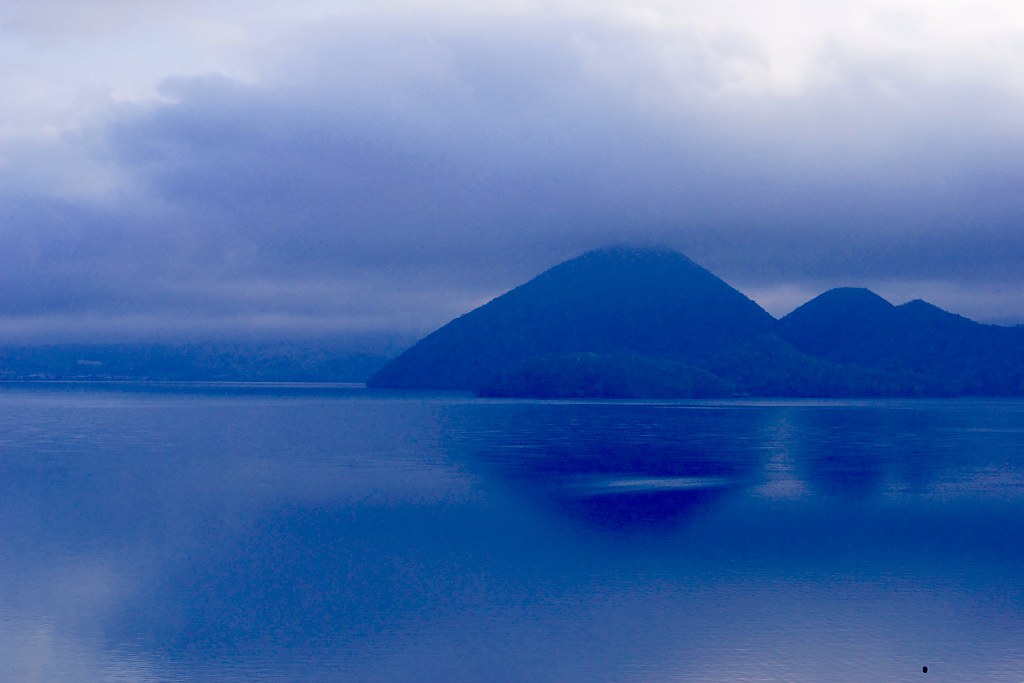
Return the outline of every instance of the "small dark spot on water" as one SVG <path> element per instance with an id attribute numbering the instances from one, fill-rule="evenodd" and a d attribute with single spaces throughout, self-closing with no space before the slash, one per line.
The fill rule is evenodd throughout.
<path id="1" fill-rule="evenodd" d="M 927 666 L 923 666 L 922 668 L 922 672 L 926 674 L 928 673 L 928 668 Z"/>

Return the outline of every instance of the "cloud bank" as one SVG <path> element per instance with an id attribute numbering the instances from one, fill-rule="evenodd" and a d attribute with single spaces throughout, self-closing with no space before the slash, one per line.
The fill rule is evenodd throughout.
<path id="1" fill-rule="evenodd" d="M 301 4 L 285 16 L 268 5 L 146 3 L 83 3 L 74 22 L 53 19 L 63 2 L 0 9 L 0 24 L 26 59 L 71 34 L 85 65 L 154 37 L 154 53 L 140 47 L 135 66 L 107 74 L 104 94 L 51 74 L 85 68 L 70 50 L 0 76 L 9 87 L 33 72 L 53 90 L 22 88 L 0 134 L 0 332 L 8 339 L 335 334 L 374 330 L 426 331 L 580 251 L 613 243 L 658 243 L 680 249 L 780 315 L 831 285 L 867 285 L 898 302 L 919 297 L 982 321 L 1024 322 L 1024 164 L 1024 75 L 1024 12 L 985 2 L 966 15 L 951 3 L 761 4 L 510 2 L 487 6 L 398 2 L 329 8 L 330 3 Z M 181 69 L 172 69 L 174 36 L 187 36 Z M 106 49 L 88 41 L 98 22 L 106 28 Z"/>

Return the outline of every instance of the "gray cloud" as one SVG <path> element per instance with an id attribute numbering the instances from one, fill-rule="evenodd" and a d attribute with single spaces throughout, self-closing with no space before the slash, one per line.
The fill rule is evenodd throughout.
<path id="1" fill-rule="evenodd" d="M 183 333 L 225 334 L 247 325 L 266 330 L 428 329 L 583 249 L 621 242 L 662 243 L 679 248 L 780 313 L 833 284 L 866 284 L 893 293 L 935 294 L 935 303 L 985 319 L 1024 320 L 1024 260 L 1023 134 L 1018 93 L 1004 83 L 959 73 L 939 78 L 925 61 L 852 51 L 841 44 L 824 47 L 816 76 L 792 91 L 748 86 L 750 79 L 771 67 L 769 55 L 743 35 L 678 31 L 655 41 L 647 31 L 595 21 L 530 17 L 495 24 L 397 21 L 388 15 L 378 21 L 324 23 L 286 40 L 266 60 L 263 79 L 248 84 L 218 76 L 165 81 L 157 102 L 111 107 L 104 118 L 56 144 L 88 174 L 102 168 L 117 190 L 57 199 L 24 184 L 4 198 L 0 245 L 11 262 L 0 277 L 0 332 L 29 328 L 28 320 L 76 320 L 93 335 L 105 319 L 137 322 L 143 338 L 159 319 L 176 321 Z M 24 154 L 26 173 L 54 156 Z"/>

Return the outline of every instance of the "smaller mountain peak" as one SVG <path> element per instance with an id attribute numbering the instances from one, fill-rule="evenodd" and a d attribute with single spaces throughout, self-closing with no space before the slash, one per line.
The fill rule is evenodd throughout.
<path id="1" fill-rule="evenodd" d="M 829 317 L 860 318 L 864 316 L 883 315 L 896 308 L 890 302 L 867 288 L 851 287 L 842 287 L 828 290 L 796 309 L 784 318 L 791 321 L 800 319 L 810 316 L 818 318 L 824 315 Z"/>
<path id="2" fill-rule="evenodd" d="M 938 307 L 922 299 L 917 298 L 900 305 L 899 308 L 923 310 L 943 310 Z"/>
<path id="3" fill-rule="evenodd" d="M 891 303 L 867 288 L 842 287 L 827 291 L 796 309 L 781 320 L 783 337 L 803 352 L 825 357 L 850 339 L 857 338 L 871 330 L 885 325 L 895 309 Z"/>
<path id="4" fill-rule="evenodd" d="M 894 307 L 891 303 L 871 290 L 863 287 L 839 287 L 826 291 L 814 300 L 838 303 L 854 304 L 874 306 L 889 308 Z"/>
<path id="5" fill-rule="evenodd" d="M 921 320 L 948 321 L 968 322 L 978 324 L 968 318 L 945 310 L 921 299 L 915 299 L 896 307 L 901 314 L 914 317 Z"/>

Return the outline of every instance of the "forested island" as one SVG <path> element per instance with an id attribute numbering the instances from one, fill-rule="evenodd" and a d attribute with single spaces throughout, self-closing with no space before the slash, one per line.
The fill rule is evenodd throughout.
<path id="1" fill-rule="evenodd" d="M 925 397 L 1024 395 L 1024 326 L 1008 327 L 981 324 L 918 300 L 897 306 L 864 288 L 837 288 L 825 293 L 777 320 L 752 300 L 682 254 L 664 249 L 609 248 L 590 252 L 556 266 L 528 282 L 441 327 L 392 360 L 369 379 L 370 387 L 470 391 L 485 396 L 557 398 L 671 398 L 741 396 L 806 397 L 914 396 Z"/>

